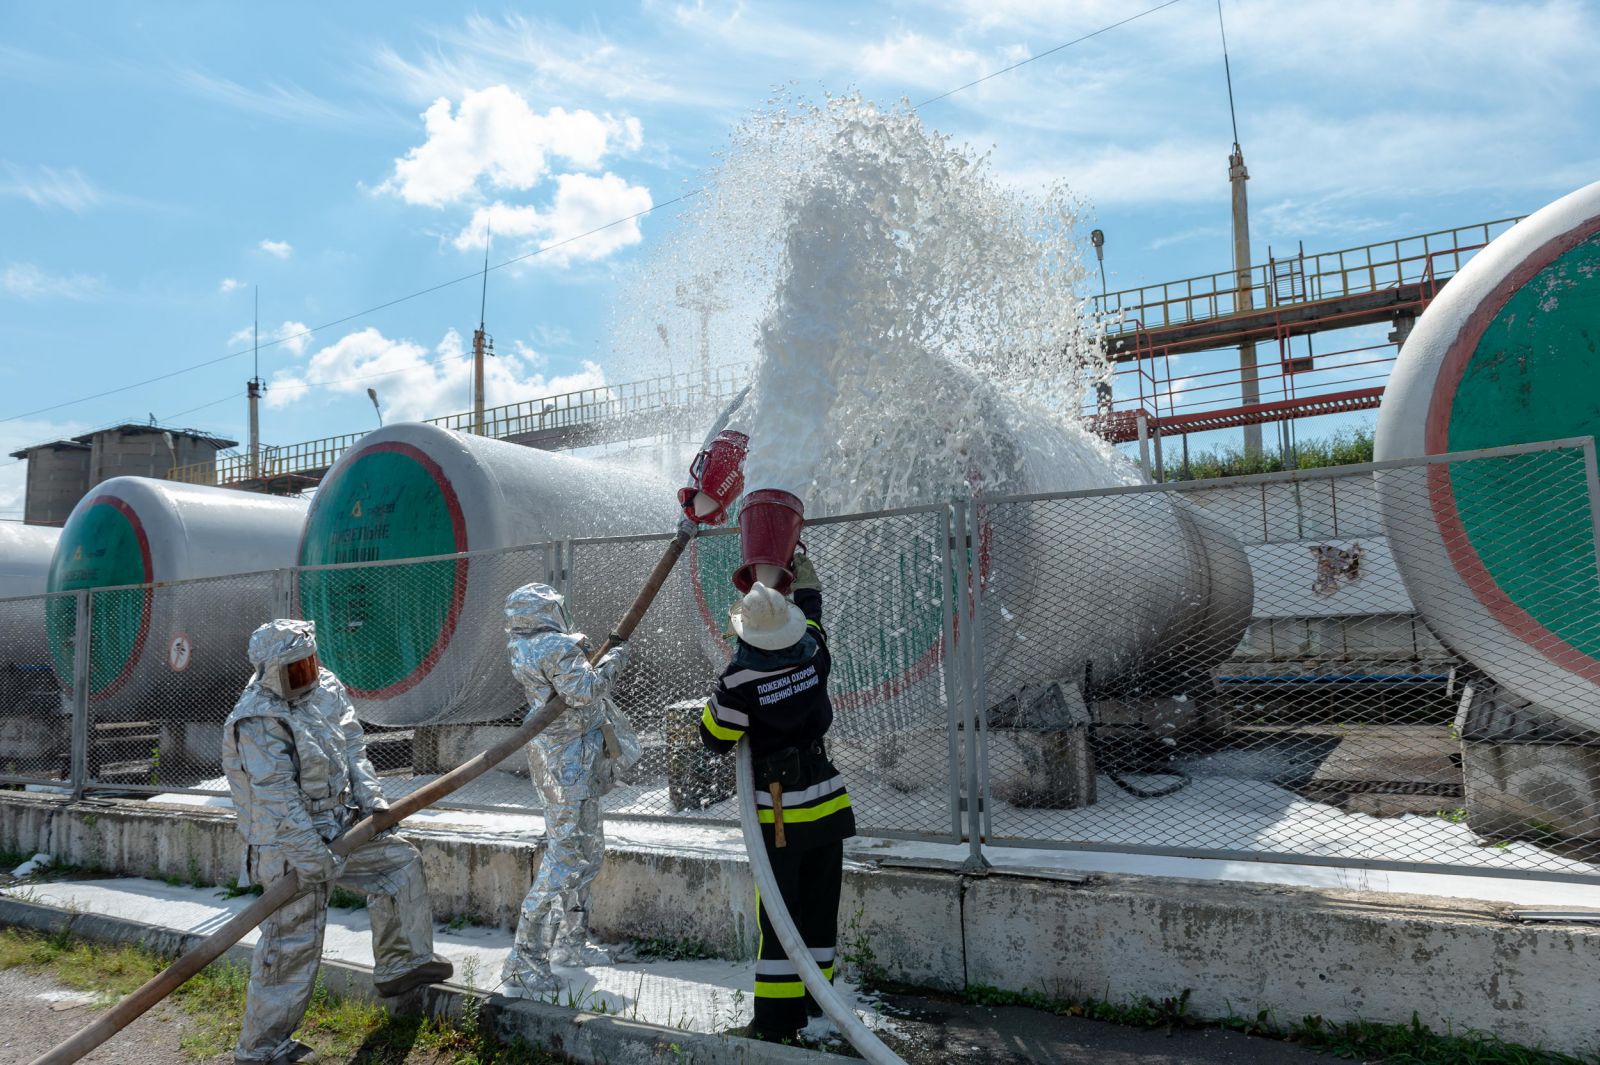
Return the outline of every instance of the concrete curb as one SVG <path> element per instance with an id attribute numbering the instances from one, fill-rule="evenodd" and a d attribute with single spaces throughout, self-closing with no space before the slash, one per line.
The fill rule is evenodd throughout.
<path id="1" fill-rule="evenodd" d="M 482 1017 L 496 1037 L 507 1042 L 517 1039 L 563 1054 L 582 1065 L 644 1065 L 657 1062 L 690 1065 L 844 1065 L 860 1059 L 728 1036 L 683 1031 L 652 1024 L 479 993 Z M 206 936 L 100 914 L 80 913 L 0 895 L 0 927 L 14 927 L 46 934 L 63 934 L 100 943 L 137 946 L 170 958 L 198 945 Z M 347 997 L 378 1001 L 369 967 L 324 958 L 322 976 L 330 991 Z M 459 1018 L 472 989 L 441 983 L 414 993 L 403 1005 L 429 1015 Z M 224 962 L 249 966 L 253 949 L 239 943 L 222 956 Z"/>

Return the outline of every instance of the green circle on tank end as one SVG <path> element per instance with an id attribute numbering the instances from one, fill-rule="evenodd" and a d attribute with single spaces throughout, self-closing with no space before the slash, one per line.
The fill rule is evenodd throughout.
<path id="1" fill-rule="evenodd" d="M 47 591 L 56 592 L 146 584 L 152 580 L 140 534 L 131 517 L 113 504 L 96 501 L 78 515 L 64 529 L 48 574 Z M 91 606 L 91 694 L 101 693 L 121 676 L 137 650 L 146 625 L 147 596 L 144 589 L 132 588 L 95 593 Z M 73 668 L 73 637 L 76 624 L 76 605 L 71 597 L 53 597 L 47 603 L 47 634 L 57 676 L 71 677 Z"/>
<path id="2" fill-rule="evenodd" d="M 1450 409 L 1448 448 L 1453 452 L 1564 438 L 1594 436 L 1600 427 L 1600 234 L 1595 234 L 1557 258 L 1511 295 L 1483 333 L 1457 385 Z M 1590 657 L 1600 657 L 1600 580 L 1584 460 L 1580 451 L 1565 450 L 1455 464 L 1451 469 L 1452 489 L 1460 519 L 1474 550 L 1500 589 L 1541 625 Z"/>
<path id="3" fill-rule="evenodd" d="M 324 663 L 354 690 L 374 693 L 406 682 L 429 657 L 450 624 L 457 597 L 457 565 L 454 560 L 303 572 L 299 580 L 303 615 L 316 622 L 319 651 Z M 299 562 L 306 566 L 407 559 L 454 553 L 466 548 L 457 538 L 459 509 L 436 470 L 420 460 L 421 453 L 409 447 L 369 451 L 359 456 L 321 488 L 304 532 Z"/>

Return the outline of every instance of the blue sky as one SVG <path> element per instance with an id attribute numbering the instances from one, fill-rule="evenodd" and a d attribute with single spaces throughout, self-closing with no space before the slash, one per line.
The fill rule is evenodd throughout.
<path id="1" fill-rule="evenodd" d="M 1151 7 L 1159 0 L 938 0 L 926 3 L 646 3 L 453 7 L 441 4 L 97 5 L 93 17 L 58 5 L 5 5 L 0 18 L 0 442 L 6 450 L 114 421 L 160 419 L 243 438 L 249 358 L 222 358 L 247 345 L 252 287 L 259 285 L 263 339 L 301 331 L 472 271 L 482 260 L 481 221 L 494 217 L 496 261 L 674 198 L 695 185 L 734 126 L 784 83 L 807 95 L 858 89 L 871 99 L 920 101 Z M 1600 175 L 1600 5 L 1572 1 L 1225 0 L 1241 137 L 1250 167 L 1255 256 L 1303 241 L 1311 251 L 1525 212 Z M 1214 2 L 1183 1 L 924 108 L 924 121 L 987 152 L 999 177 L 1028 187 L 1063 178 L 1092 205 L 1089 223 L 1105 230 L 1112 288 L 1228 268 L 1228 117 Z M 377 387 L 391 419 L 449 413 L 469 407 L 463 345 L 477 321 L 477 286 L 465 283 L 262 350 L 261 374 L 272 383 L 262 437 L 279 444 L 374 426 L 365 387 Z M 648 251 L 672 229 L 677 208 L 672 206 L 492 275 L 488 316 L 501 353 L 489 385 L 492 404 L 630 375 L 608 351 L 607 327 Z M 21 466 L 0 466 L 0 518 L 20 511 Z M 77 401 L 94 393 L 219 358 L 216 364 L 102 398 Z"/>

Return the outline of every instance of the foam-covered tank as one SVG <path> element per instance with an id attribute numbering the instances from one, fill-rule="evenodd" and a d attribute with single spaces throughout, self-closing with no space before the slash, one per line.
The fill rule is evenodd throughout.
<path id="1" fill-rule="evenodd" d="M 0 717 L 16 713 L 31 715 L 48 709 L 55 691 L 45 633 L 45 607 L 43 598 L 19 598 L 41 596 L 45 592 L 49 568 L 60 529 L 0 522 L 0 601 L 0 619 Z"/>
<path id="2" fill-rule="evenodd" d="M 92 596 L 90 702 L 97 719 L 138 718 L 212 720 L 231 706 L 251 673 L 245 650 L 250 632 L 281 609 L 272 570 L 292 566 L 306 509 L 305 501 L 139 477 L 116 477 L 96 486 L 77 504 L 61 530 L 49 570 L 48 590 L 107 589 Z M 50 649 L 59 678 L 70 687 L 73 667 L 73 603 L 66 597 L 49 602 Z M 245 574 L 224 582 L 199 579 Z"/>
<path id="3" fill-rule="evenodd" d="M 1207 670 L 1236 648 L 1252 613 L 1253 585 L 1248 559 L 1238 542 L 1169 492 L 1132 492 L 1043 501 L 980 503 L 972 561 L 982 576 L 986 607 L 983 618 L 988 699 L 996 705 L 1028 684 L 1059 678 L 1083 685 L 1091 697 L 1115 694 L 1168 695 L 1200 690 Z M 942 727 L 945 711 L 939 667 L 944 648 L 945 582 L 936 513 L 807 526 L 803 533 L 823 581 L 835 662 L 831 691 L 836 705 L 849 712 L 837 726 L 842 733 L 866 736 L 905 727 Z M 871 440 L 842 441 L 816 467 L 816 480 L 805 497 L 809 516 L 821 516 L 838 503 L 837 484 L 917 484 L 930 502 L 978 491 L 992 501 L 1018 495 L 1128 486 L 1139 480 L 1127 462 L 1045 412 L 1015 403 L 953 365 L 929 358 L 907 386 L 925 399 L 926 417 L 900 417 L 879 427 Z M 693 545 L 688 571 L 709 652 L 722 647 L 722 621 L 736 594 L 727 577 L 737 562 L 737 537 L 708 537 Z M 952 453 L 967 456 L 968 469 L 934 468 Z M 726 415 L 733 428 L 745 429 L 750 414 L 737 408 Z M 850 490 L 850 507 L 883 505 Z"/>
<path id="4" fill-rule="evenodd" d="M 1386 472 L 1379 477 L 1391 546 L 1409 594 L 1439 637 L 1511 692 L 1585 730 L 1600 731 L 1600 582 L 1596 578 L 1596 533 L 1582 455 L 1571 451 Z M 1594 183 L 1546 206 L 1494 240 L 1447 283 L 1418 321 L 1399 354 L 1380 410 L 1375 447 L 1377 459 L 1398 459 L 1593 435 L 1600 429 L 1600 368 L 1595 359 L 1600 333 L 1600 183 Z"/>
<path id="5" fill-rule="evenodd" d="M 394 424 L 370 434 L 345 453 L 324 478 L 307 517 L 298 558 L 304 566 L 297 593 L 302 614 L 317 622 L 322 656 L 349 687 L 362 720 L 378 725 L 410 726 L 497 721 L 516 715 L 524 699 L 506 664 L 503 600 L 510 590 L 530 580 L 562 585 L 561 575 L 545 573 L 544 553 L 501 550 L 568 539 L 672 532 L 676 523 L 674 485 L 659 475 L 633 467 L 565 456 L 423 424 Z M 598 641 L 625 610 L 663 545 L 582 546 L 574 555 L 572 610 L 576 624 Z M 704 656 L 664 653 L 655 637 L 674 626 L 646 624 L 635 636 L 636 667 L 628 671 L 629 684 L 652 683 L 664 691 L 670 676 L 698 665 L 697 683 L 704 684 Z M 447 555 L 421 564 L 338 567 L 342 564 L 396 562 Z M 652 613 L 663 616 L 670 608 L 659 602 Z"/>

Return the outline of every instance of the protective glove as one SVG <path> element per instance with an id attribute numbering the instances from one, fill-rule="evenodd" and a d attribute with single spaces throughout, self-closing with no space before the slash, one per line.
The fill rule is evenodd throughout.
<path id="1" fill-rule="evenodd" d="M 597 668 L 609 667 L 613 671 L 612 676 L 620 675 L 627 667 L 631 658 L 628 642 L 617 642 L 613 634 L 611 647 L 597 664 Z"/>
<path id="2" fill-rule="evenodd" d="M 794 577 L 791 591 L 798 591 L 804 589 L 821 590 L 820 581 L 812 564 L 806 554 L 797 552 L 790 564 L 790 569 Z"/>
<path id="3" fill-rule="evenodd" d="M 300 886 L 304 889 L 335 881 L 341 875 L 344 862 L 324 846 L 319 853 L 296 854 L 290 859 L 298 875 Z"/>

